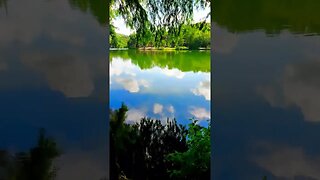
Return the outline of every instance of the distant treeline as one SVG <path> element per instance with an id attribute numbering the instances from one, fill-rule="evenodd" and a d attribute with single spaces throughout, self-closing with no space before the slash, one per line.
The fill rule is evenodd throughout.
<path id="1" fill-rule="evenodd" d="M 186 25 L 182 25 L 179 32 L 175 33 L 176 34 L 169 33 L 165 31 L 161 34 L 148 31 L 144 35 L 138 34 L 132 34 L 128 36 L 116 33 L 115 31 L 115 27 L 111 25 L 110 32 L 110 47 L 113 48 L 130 48 L 130 49 L 151 47 L 160 48 L 172 48 L 193 49 L 206 48 L 210 48 L 210 23 L 195 23 L 197 24 Z"/>

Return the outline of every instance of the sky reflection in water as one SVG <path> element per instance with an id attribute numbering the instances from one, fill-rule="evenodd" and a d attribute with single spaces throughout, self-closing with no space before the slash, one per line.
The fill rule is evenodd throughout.
<path id="1" fill-rule="evenodd" d="M 137 122 L 144 116 L 160 119 L 165 122 L 167 118 L 176 118 L 179 123 L 186 124 L 190 122 L 189 119 L 194 118 L 199 119 L 201 125 L 207 125 L 207 122 L 210 118 L 210 52 L 142 52 L 134 51 L 124 52 L 110 51 L 111 58 L 110 67 L 110 108 L 117 108 L 123 102 L 129 106 L 128 119 L 128 123 Z M 201 60 L 197 63 L 197 58 Z"/>

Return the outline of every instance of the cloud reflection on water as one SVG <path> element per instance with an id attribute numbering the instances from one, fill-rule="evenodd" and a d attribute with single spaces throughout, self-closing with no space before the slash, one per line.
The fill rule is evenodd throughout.
<path id="1" fill-rule="evenodd" d="M 114 105 L 124 102 L 129 106 L 129 113 L 130 121 L 133 122 L 139 121 L 138 116 L 146 116 L 158 119 L 165 123 L 168 118 L 176 118 L 185 124 L 188 123 L 188 119 L 194 117 L 202 119 L 210 119 L 210 73 L 206 72 L 201 72 L 183 71 L 178 68 L 165 66 L 151 66 L 147 68 L 143 68 L 143 64 L 152 64 L 155 57 L 150 54 L 150 57 L 145 54 L 137 52 L 134 56 L 132 54 L 133 59 L 125 57 L 119 51 L 114 53 L 118 55 L 111 55 L 110 70 L 110 81 L 112 82 L 110 86 L 111 101 L 110 106 L 114 108 L 118 107 Z M 168 63 L 172 63 L 175 57 L 179 57 L 181 62 L 183 57 L 190 58 L 188 53 L 184 54 L 183 53 L 176 56 L 175 54 L 171 55 Z M 187 59 L 185 61 L 189 63 L 188 69 L 192 69 L 193 65 L 191 60 Z M 139 59 L 141 54 L 145 58 L 151 58 L 144 60 Z M 191 110 L 189 109 L 195 105 L 198 109 Z"/>

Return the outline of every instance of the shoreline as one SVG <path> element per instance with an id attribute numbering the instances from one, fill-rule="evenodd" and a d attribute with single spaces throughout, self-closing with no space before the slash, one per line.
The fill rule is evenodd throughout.
<path id="1" fill-rule="evenodd" d="M 159 47 L 161 48 L 149 47 L 145 47 L 147 48 L 111 48 L 108 50 L 113 51 L 122 51 L 129 50 L 146 51 L 209 51 L 212 49 L 210 48 L 202 48 L 196 49 L 180 48 L 166 48 L 168 47 L 163 48 Z"/>

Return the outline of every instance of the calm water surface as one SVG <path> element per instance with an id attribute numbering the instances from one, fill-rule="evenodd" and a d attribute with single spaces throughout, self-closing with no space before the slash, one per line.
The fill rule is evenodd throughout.
<path id="1" fill-rule="evenodd" d="M 19 152 L 28 152 L 30 148 L 36 146 L 39 128 L 45 128 L 47 134 L 55 140 L 62 152 L 61 156 L 54 161 L 59 170 L 56 179 L 93 179 L 97 180 L 108 175 L 107 160 L 107 122 L 106 89 L 107 85 L 106 40 L 106 30 L 105 26 L 107 9 L 104 1 L 69 0 L 57 0 L 53 1 L 39 0 L 22 1 L 14 0 L 0 0 L 0 152 L 0 158 L 5 158 L 2 152 L 13 154 Z M 0 179 L 6 179 L 6 167 L 1 163 L 0 168 Z"/>
<path id="2" fill-rule="evenodd" d="M 268 179 L 297 180 L 310 180 L 320 179 L 320 91 L 320 39 L 318 35 L 320 31 L 319 9 L 320 5 L 318 1 L 309 0 L 305 1 L 295 0 L 276 1 L 272 0 L 242 1 L 226 0 L 213 2 L 215 10 L 213 16 L 214 26 L 213 48 L 214 46 L 213 63 L 215 68 L 212 73 L 215 78 L 213 82 L 214 90 L 212 99 L 215 117 L 214 122 L 214 143 L 213 154 L 214 170 L 213 175 L 216 180 L 258 180 L 267 175 Z"/>
<path id="3" fill-rule="evenodd" d="M 127 123 L 133 123 L 139 121 L 143 116 L 159 119 L 165 122 L 167 118 L 176 118 L 178 122 L 185 125 L 190 123 L 189 119 L 194 118 L 199 119 L 201 125 L 207 126 L 210 118 L 210 52 L 205 51 L 172 52 L 150 51 L 140 51 L 129 50 L 125 51 L 110 51 L 110 108 L 118 108 L 123 101 L 129 108 Z"/>

